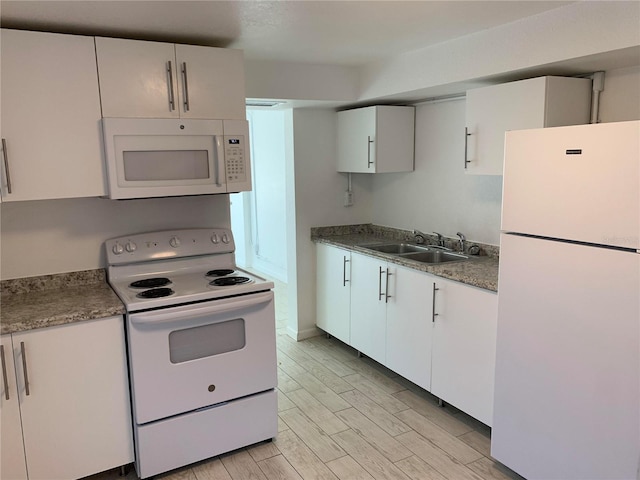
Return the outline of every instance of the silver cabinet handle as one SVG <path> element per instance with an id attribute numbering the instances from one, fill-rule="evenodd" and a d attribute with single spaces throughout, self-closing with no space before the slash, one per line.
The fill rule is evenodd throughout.
<path id="1" fill-rule="evenodd" d="M 379 301 L 381 300 L 383 295 L 384 295 L 382 291 L 382 275 L 384 271 L 383 271 L 382 267 L 379 267 Z"/>
<path id="2" fill-rule="evenodd" d="M 371 168 L 369 167 L 374 163 L 371 159 L 371 145 L 373 142 L 373 140 L 371 140 L 371 136 L 368 136 L 368 140 L 367 157 L 367 168 Z"/>
<path id="3" fill-rule="evenodd" d="M 350 281 L 347 279 L 346 278 L 346 264 L 351 260 L 347 260 L 347 256 L 343 256 L 343 286 L 346 286 L 346 283 Z"/>
<path id="4" fill-rule="evenodd" d="M 432 320 L 433 324 L 435 321 L 435 317 L 439 315 L 440 314 L 435 313 L 435 292 L 439 290 L 436 286 L 436 284 L 434 281 L 433 285 L 432 304 Z"/>
<path id="5" fill-rule="evenodd" d="M 184 102 L 184 108 L 185 112 L 189 111 L 189 97 L 188 86 L 187 69 L 186 62 L 183 62 L 182 65 L 183 86 Z"/>
<path id="6" fill-rule="evenodd" d="M 25 346 L 24 342 L 20 342 L 21 348 L 21 352 L 23 368 L 23 372 L 25 385 L 25 392 L 28 397 L 30 394 L 28 375 L 27 368 L 26 354 L 25 350 Z"/>
<path id="7" fill-rule="evenodd" d="M 393 297 L 389 296 L 391 295 L 388 295 L 389 287 L 389 276 L 393 275 L 394 274 L 390 273 L 389 269 L 387 269 L 386 274 L 385 294 L 385 303 L 388 303 L 388 299 Z"/>
<path id="8" fill-rule="evenodd" d="M 464 154 L 464 168 L 467 169 L 467 165 L 472 162 L 468 159 L 468 137 L 473 134 L 468 132 L 468 127 L 465 127 L 465 133 Z"/>
<path id="9" fill-rule="evenodd" d="M 10 399 L 8 382 L 7 375 L 7 371 L 6 367 L 5 356 L 4 345 L 0 345 L 0 356 L 1 360 L 2 368 L 3 383 L 5 391 L 5 399 L 8 400 Z"/>
<path id="10" fill-rule="evenodd" d="M 175 105 L 174 88 L 173 81 L 172 62 L 168 60 L 167 64 L 167 68 L 168 82 L 167 81 L 168 89 L 168 94 L 170 111 L 175 111 Z"/>
<path id="11" fill-rule="evenodd" d="M 1 142 L 2 144 L 3 158 L 7 187 L 7 193 L 10 194 L 12 193 L 11 177 L 10 174 L 8 157 L 6 141 L 5 138 L 2 138 Z"/>

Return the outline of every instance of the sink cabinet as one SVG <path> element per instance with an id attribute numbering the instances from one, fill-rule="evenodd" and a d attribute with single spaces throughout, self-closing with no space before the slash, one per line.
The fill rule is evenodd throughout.
<path id="1" fill-rule="evenodd" d="M 349 251 L 322 244 L 317 244 L 317 297 L 316 301 L 317 309 L 317 326 L 326 332 L 346 343 L 350 344 L 350 293 L 351 271 L 351 255 Z"/>
<path id="2" fill-rule="evenodd" d="M 1 336 L 7 382 L 2 385 L 1 405 L 2 463 L 0 468 L 1 478 L 24 479 L 80 478 L 132 462 L 134 458 L 123 324 L 122 316 L 27 331 Z"/>
<path id="3" fill-rule="evenodd" d="M 370 256 L 323 244 L 317 244 L 318 264 L 317 326 L 440 398 L 488 425 L 492 423 L 497 317 L 497 294 L 492 292 L 405 267 Z"/>
<path id="4" fill-rule="evenodd" d="M 2 186 L 2 201 L 17 201 L 85 197 L 98 197 L 105 194 L 100 123 L 101 115 L 94 42 L 92 37 L 3 29 L 0 31 L 2 64 L 1 81 Z"/>
<path id="5" fill-rule="evenodd" d="M 433 336 L 431 382 L 431 393 L 451 404 L 491 427 L 493 414 L 493 400 L 497 321 L 497 294 L 453 281 L 434 277 L 435 287 L 433 309 Z"/>
<path id="6" fill-rule="evenodd" d="M 414 134 L 415 108 L 411 106 L 373 106 L 338 112 L 337 116 L 338 126 L 337 136 L 338 150 L 338 172 L 365 173 L 408 172 L 414 171 Z"/>
<path id="7" fill-rule="evenodd" d="M 243 54 L 240 50 L 123 39 L 95 37 L 103 117 L 227 119 L 246 119 L 244 68 Z"/>
<path id="8" fill-rule="evenodd" d="M 545 76 L 474 89 L 466 92 L 466 133 L 464 167 L 467 174 L 502 175 L 504 152 L 504 136 L 506 131 L 524 129 L 561 126 L 590 123 L 591 80 L 583 78 Z"/>

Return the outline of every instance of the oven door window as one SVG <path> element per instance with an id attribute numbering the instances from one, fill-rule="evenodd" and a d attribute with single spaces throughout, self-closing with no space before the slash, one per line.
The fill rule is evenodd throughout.
<path id="1" fill-rule="evenodd" d="M 124 176 L 126 181 L 153 181 L 162 180 L 166 181 L 179 180 L 210 179 L 208 154 L 207 150 L 170 150 L 166 151 L 123 151 L 123 160 Z"/>
<path id="2" fill-rule="evenodd" d="M 174 331 L 169 334 L 169 350 L 171 363 L 176 364 L 218 355 L 242 349 L 246 345 L 244 319 L 238 318 L 227 321 Z"/>

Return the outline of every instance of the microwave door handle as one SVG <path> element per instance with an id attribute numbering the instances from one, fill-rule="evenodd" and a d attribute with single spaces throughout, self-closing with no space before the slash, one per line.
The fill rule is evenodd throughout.
<path id="1" fill-rule="evenodd" d="M 224 142 L 220 140 L 220 136 L 217 136 L 216 140 L 217 146 L 217 158 L 215 164 L 215 182 L 216 186 L 221 187 L 222 185 L 220 181 L 220 171 L 223 164 L 222 162 L 225 162 L 225 152 L 223 146 Z"/>
<path id="2" fill-rule="evenodd" d="M 248 295 L 243 299 L 234 298 L 223 300 L 216 300 L 204 306 L 195 307 L 191 306 L 179 307 L 170 311 L 155 311 L 130 314 L 130 320 L 132 324 L 143 325 L 154 325 L 164 323 L 169 323 L 188 319 L 192 319 L 209 315 L 215 315 L 231 311 L 237 311 L 270 302 L 274 294 L 270 291 Z"/>

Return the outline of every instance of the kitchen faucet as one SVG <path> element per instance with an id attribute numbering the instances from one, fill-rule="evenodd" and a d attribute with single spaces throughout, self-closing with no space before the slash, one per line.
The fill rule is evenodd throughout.
<path id="1" fill-rule="evenodd" d="M 459 238 L 460 252 L 464 253 L 464 243 L 466 239 L 465 235 L 460 232 L 459 232 L 456 234 Z"/>
<path id="2" fill-rule="evenodd" d="M 444 240 L 443 236 L 439 233 L 437 232 L 433 232 L 436 236 L 437 234 L 437 242 L 438 246 L 443 247 L 444 247 Z"/>

